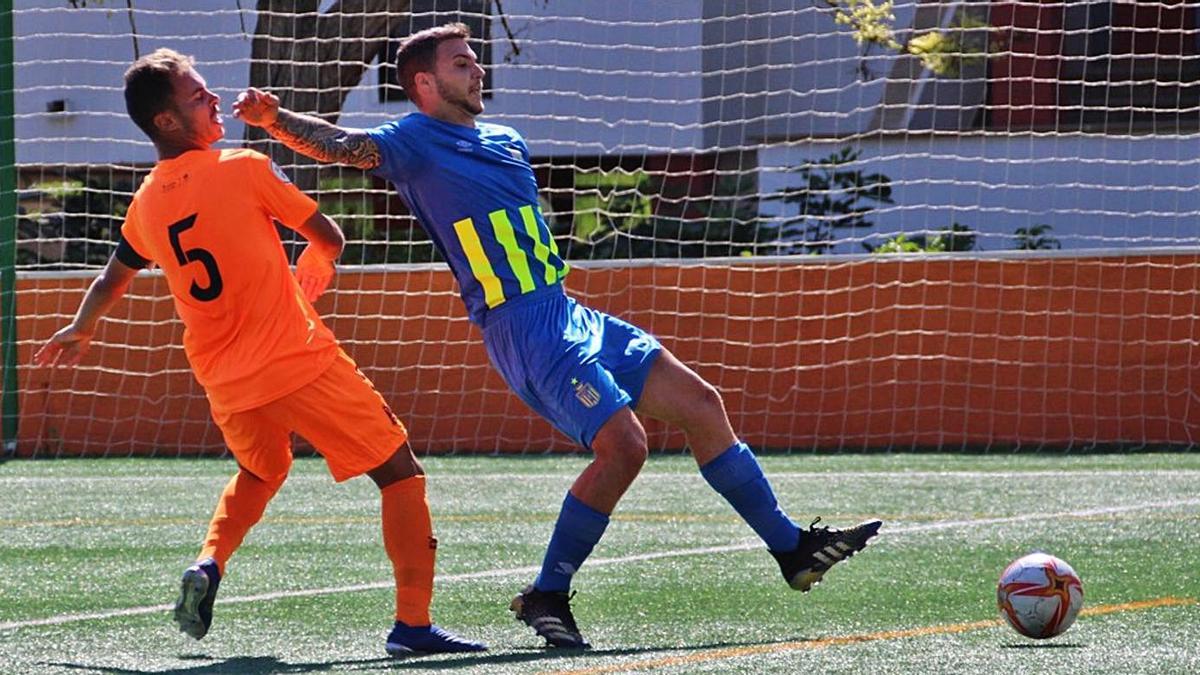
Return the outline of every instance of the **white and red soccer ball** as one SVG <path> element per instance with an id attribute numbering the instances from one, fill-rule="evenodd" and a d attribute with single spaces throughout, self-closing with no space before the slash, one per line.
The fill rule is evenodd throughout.
<path id="1" fill-rule="evenodd" d="M 1071 626 L 1083 605 L 1083 589 L 1080 579 L 1071 566 L 1061 559 L 1045 553 L 1031 553 L 1015 560 L 1001 573 L 997 589 L 997 597 L 1000 613 L 1015 630 L 1031 639 L 1046 639 L 1061 634 Z"/>

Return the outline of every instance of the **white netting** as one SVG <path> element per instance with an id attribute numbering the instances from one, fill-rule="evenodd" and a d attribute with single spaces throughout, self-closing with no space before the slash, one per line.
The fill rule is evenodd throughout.
<path id="1" fill-rule="evenodd" d="M 590 303 L 645 325 L 724 391 L 735 424 L 754 444 L 798 448 L 1191 444 L 1190 403 L 1197 245 L 1200 241 L 1200 7 L 1190 2 L 1033 2 L 826 0 L 659 2 L 565 0 L 149 1 L 19 0 L 14 7 L 16 165 L 18 173 L 18 346 L 21 360 L 72 313 L 89 278 L 111 253 L 129 197 L 154 160 L 154 150 L 124 113 L 120 76 L 135 56 L 165 45 L 191 55 L 224 107 L 248 84 L 271 89 L 293 110 L 333 115 L 345 126 L 371 127 L 412 111 L 385 67 L 398 41 L 414 29 L 464 19 L 480 38 L 472 44 L 488 69 L 486 117 L 517 127 L 529 140 L 547 218 L 574 269 L 567 285 Z M 270 153 L 341 223 L 350 238 L 337 287 L 317 307 L 410 428 L 417 448 L 437 450 L 539 450 L 570 447 L 520 403 L 491 371 L 444 268 L 389 186 L 349 168 L 313 166 L 258 139 L 228 116 L 225 148 L 247 144 Z M 222 443 L 178 345 L 180 330 L 161 279 L 149 276 L 105 325 L 90 360 L 72 373 L 21 369 L 21 454 L 219 452 Z M 655 447 L 681 447 L 682 438 L 651 425 Z"/>

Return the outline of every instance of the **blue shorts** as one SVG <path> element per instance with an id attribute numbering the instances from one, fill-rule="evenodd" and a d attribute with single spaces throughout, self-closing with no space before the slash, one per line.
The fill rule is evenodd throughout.
<path id="1" fill-rule="evenodd" d="M 502 306 L 489 312 L 483 330 L 484 342 L 492 363 L 515 393 L 528 405 L 570 438 L 589 449 L 597 431 L 623 406 L 636 407 L 649 371 L 662 346 L 653 336 L 626 322 L 582 305 L 560 292 L 550 291 L 517 298 L 513 307 Z"/>

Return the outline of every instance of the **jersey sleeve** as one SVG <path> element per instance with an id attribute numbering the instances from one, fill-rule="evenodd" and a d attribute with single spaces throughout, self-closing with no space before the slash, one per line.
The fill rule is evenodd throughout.
<path id="1" fill-rule="evenodd" d="M 380 165 L 373 170 L 372 174 L 391 181 L 402 182 L 410 175 L 417 160 L 417 151 L 411 131 L 400 124 L 402 120 L 389 122 L 382 125 L 365 131 L 380 151 L 381 160 Z"/>
<path id="2" fill-rule="evenodd" d="M 531 159 L 531 155 L 527 143 L 521 134 L 515 130 L 512 130 L 513 138 L 514 142 L 521 151 L 526 162 L 532 164 Z"/>
<path id="3" fill-rule="evenodd" d="M 122 238 L 118 245 L 114 255 L 122 264 L 134 269 L 141 269 L 149 266 L 152 261 L 144 252 L 149 250 L 142 239 L 137 218 L 137 203 L 136 198 L 130 205 L 124 222 L 121 227 Z"/>
<path id="4" fill-rule="evenodd" d="M 248 160 L 250 167 L 250 181 L 264 208 L 271 217 L 292 228 L 300 227 L 317 209 L 317 202 L 296 187 L 278 165 L 264 155 L 255 152 Z"/>

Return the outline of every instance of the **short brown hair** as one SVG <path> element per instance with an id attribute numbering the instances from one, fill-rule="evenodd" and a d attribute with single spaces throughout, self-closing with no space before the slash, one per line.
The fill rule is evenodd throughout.
<path id="1" fill-rule="evenodd" d="M 403 41 L 397 52 L 395 63 L 398 83 L 405 91 L 409 98 L 416 101 L 414 82 L 417 72 L 433 72 L 435 65 L 437 48 L 442 42 L 452 39 L 469 39 L 471 34 L 468 26 L 464 23 L 456 22 L 423 30 L 413 34 Z"/>
<path id="2" fill-rule="evenodd" d="M 190 69 L 195 63 L 194 58 L 166 48 L 162 48 L 140 58 L 131 65 L 124 74 L 125 87 L 124 95 L 128 116 L 152 139 L 156 139 L 157 133 L 154 123 L 155 116 L 169 108 L 172 94 L 172 76 Z"/>

